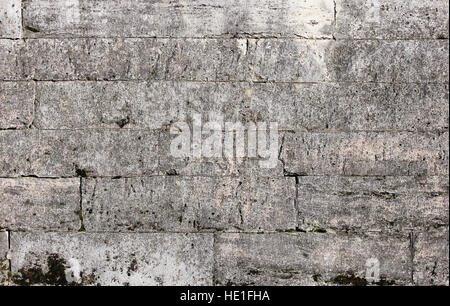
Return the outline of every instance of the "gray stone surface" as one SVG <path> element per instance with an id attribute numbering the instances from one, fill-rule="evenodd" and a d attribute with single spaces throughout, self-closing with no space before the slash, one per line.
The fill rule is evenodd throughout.
<path id="1" fill-rule="evenodd" d="M 366 264 L 368 259 L 376 258 L 379 262 L 380 272 L 379 284 L 411 284 L 411 271 L 409 241 L 408 237 L 387 237 L 378 235 L 362 237 L 347 235 L 305 233 L 245 234 L 233 233 L 218 235 L 215 253 L 217 254 L 216 267 L 217 274 L 216 280 L 219 285 L 309 285 L 366 285 Z"/>
<path id="2" fill-rule="evenodd" d="M 27 37 L 93 37 L 210 37 L 223 36 L 227 37 L 240 36 L 283 36 L 317 38 L 331 37 L 332 26 L 334 22 L 334 4 L 332 0 L 317 1 L 275 0 L 218 0 L 214 1 L 204 0 L 157 1 L 133 0 L 106 0 L 99 3 L 87 0 L 74 0 L 59 2 L 44 0 L 25 0 L 24 5 L 24 24 Z"/>
<path id="3" fill-rule="evenodd" d="M 414 281 L 416 285 L 430 285 L 449 286 L 449 229 L 448 225 L 433 231 L 423 232 L 416 233 L 414 237 Z"/>
<path id="4" fill-rule="evenodd" d="M 91 179 L 83 180 L 83 218 L 86 231 L 116 232 L 129 231 L 133 232 L 166 231 L 186 232 L 224 230 L 237 231 L 286 230 L 295 229 L 296 225 L 295 198 L 295 179 L 290 177 L 274 178 L 243 178 L 191 177 L 162 176 L 158 177 L 123 179 Z"/>
<path id="5" fill-rule="evenodd" d="M 255 40 L 251 39 L 249 47 L 251 79 L 255 81 L 311 82 L 328 81 L 351 82 L 448 82 L 449 68 L 448 40 L 344 40 L 340 41 L 326 40 L 307 40 L 269 39 Z"/>
<path id="6" fill-rule="evenodd" d="M 106 176 L 132 176 L 158 174 L 158 131 L 134 130 L 40 130 L 33 130 L 26 131 L 0 131 L 0 152 L 7 158 L 0 160 L 0 177 L 5 176 L 33 175 L 42 177 Z"/>
<path id="7" fill-rule="evenodd" d="M 32 174 L 31 167 L 31 159 L 33 155 L 33 149 L 37 144 L 37 130 L 11 130 L 1 131 L 0 129 L 0 156 L 3 156 L 0 160 L 0 177 L 14 177 Z"/>
<path id="8" fill-rule="evenodd" d="M 157 129 L 188 119 L 195 113 L 202 114 L 206 123 L 209 112 L 224 115 L 226 121 L 244 123 L 262 121 L 266 122 L 277 121 L 281 130 L 341 130 L 345 131 L 406 130 L 443 130 L 448 128 L 449 108 L 448 84 L 443 84 L 329 83 L 304 84 L 262 83 L 253 84 L 245 82 L 220 83 L 162 82 L 80 82 L 38 82 L 36 98 L 38 102 L 35 126 L 44 129 L 119 128 L 123 123 L 125 128 L 136 129 L 150 128 Z"/>
<path id="9" fill-rule="evenodd" d="M 241 158 L 235 157 L 231 159 L 224 157 L 217 157 L 194 156 L 191 149 L 191 155 L 187 157 L 183 156 L 174 156 L 171 152 L 171 146 L 172 142 L 178 135 L 171 135 L 167 130 L 160 133 L 159 150 L 159 170 L 162 175 L 175 172 L 180 175 L 195 176 L 235 176 L 258 177 L 278 177 L 283 176 L 283 165 L 282 161 L 278 159 L 278 153 L 281 147 L 283 134 L 280 132 L 278 136 L 278 142 L 275 144 L 277 149 L 275 153 L 273 167 L 266 167 L 261 165 L 261 162 L 270 160 L 259 156 L 253 157 L 245 156 Z M 224 147 L 224 141 L 228 133 L 222 133 L 222 150 Z M 244 148 L 248 153 L 248 143 L 246 139 L 244 143 Z M 248 140 L 248 129 L 244 133 L 244 137 Z M 267 138 L 270 132 L 267 131 L 260 131 L 266 134 Z M 233 148 L 233 154 L 235 154 L 235 148 Z M 206 136 L 201 139 L 206 139 Z"/>
<path id="10" fill-rule="evenodd" d="M 14 232 L 11 236 L 11 253 L 12 283 L 20 285 L 42 284 L 47 285 L 65 285 L 70 284 L 99 285 L 211 285 L 213 266 L 213 238 L 211 234 L 200 234 L 192 235 L 180 233 L 124 234 L 102 233 L 29 233 Z"/>
<path id="11" fill-rule="evenodd" d="M 431 175 L 448 176 L 448 161 L 449 157 L 448 144 L 448 132 L 436 133 L 388 132 L 358 132 L 314 133 L 298 132 L 296 133 L 286 133 L 280 158 L 284 163 L 284 169 L 289 173 L 300 175 L 325 175 L 388 176 Z"/>
<path id="12" fill-rule="evenodd" d="M 20 38 L 22 35 L 22 19 L 21 0 L 0 0 L 0 38 Z"/>
<path id="13" fill-rule="evenodd" d="M 80 179 L 76 178 L 68 179 L 17 178 L 19 179 L 14 179 L 0 178 L 0 193 L 2 196 L 0 199 L 0 229 L 8 229 L 14 231 L 76 231 L 81 227 L 79 215 L 80 205 Z"/>
<path id="14" fill-rule="evenodd" d="M 37 99 L 39 103 L 36 119 L 36 126 L 45 129 L 105 128 L 119 128 L 122 123 L 124 128 L 137 129 L 160 129 L 176 122 L 186 122 L 195 113 L 202 114 L 206 122 L 209 112 L 227 115 L 227 119 L 232 121 L 244 119 L 245 103 L 244 89 L 251 87 L 248 83 L 228 83 L 167 82 L 163 81 L 139 82 L 128 81 L 122 82 L 80 82 L 39 82 L 37 86 Z"/>
<path id="15" fill-rule="evenodd" d="M 314 82 L 322 81 L 359 82 L 448 82 L 448 41 L 444 40 L 355 40 L 349 41 L 282 39 L 207 39 L 160 39 L 118 38 L 116 39 L 44 39 L 20 41 L 2 41 L 0 52 L 6 58 L 0 67 L 6 72 L 1 76 L 3 80 L 16 79 L 59 80 L 179 80 L 202 81 L 234 81 L 238 80 Z"/>
<path id="16" fill-rule="evenodd" d="M 0 231 L 0 286 L 4 286 L 9 285 L 9 266 L 10 268 L 8 257 L 9 246 L 8 239 L 8 232 L 4 231 Z"/>
<path id="17" fill-rule="evenodd" d="M 361 39 L 423 39 L 436 38 L 440 39 L 449 37 L 449 2 L 438 0 L 427 1 L 419 0 L 336 0 L 336 28 L 335 37 L 338 38 L 350 39 L 354 38 Z"/>
<path id="18" fill-rule="evenodd" d="M 246 39 L 152 39 L 130 38 L 102 39 L 85 39 L 36 39 L 15 41 L 3 41 L 0 45 L 0 54 L 6 58 L 0 66 L 5 72 L 1 75 L 1 79 L 68 80 L 188 80 L 209 81 L 221 81 L 244 80 L 246 72 L 247 48 Z"/>
<path id="19" fill-rule="evenodd" d="M 449 224 L 449 219 L 448 203 L 449 199 L 448 186 L 448 177 L 404 177 L 400 176 L 392 177 L 298 177 L 298 200 L 299 227 L 305 230 L 314 230 L 314 227 L 330 230 L 357 232 L 399 232 L 408 233 L 412 230 L 416 231 L 420 230 L 424 231 Z"/>
<path id="20" fill-rule="evenodd" d="M 381 274 L 375 285 L 448 285 L 449 169 L 449 0 L 64 0 L 0 0 L 0 285 L 214 285 L 234 284 L 275 285 L 369 285 L 378 261 Z M 249 129 L 259 136 L 270 131 L 254 122 L 278 123 L 269 157 L 263 151 L 264 140 L 255 138 L 256 150 L 251 151 Z M 229 139 L 235 134 L 220 123 L 209 130 L 205 123 L 222 115 L 225 122 L 242 125 L 245 133 L 230 146 Z M 207 157 L 208 141 L 214 132 L 223 149 L 212 157 Z M 192 131 L 200 114 L 204 131 Z M 243 152 L 234 156 L 242 140 Z"/>
<path id="21" fill-rule="evenodd" d="M 28 127 L 32 122 L 34 117 L 34 109 L 35 87 L 32 82 L 0 82 L 0 129 L 12 129 Z"/>

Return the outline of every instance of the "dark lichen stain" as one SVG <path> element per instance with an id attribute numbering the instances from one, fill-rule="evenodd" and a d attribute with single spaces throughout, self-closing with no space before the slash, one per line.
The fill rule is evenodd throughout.
<path id="1" fill-rule="evenodd" d="M 344 285 L 363 286 L 367 286 L 368 284 L 367 280 L 366 280 L 363 278 L 357 277 L 353 274 L 351 273 L 347 273 L 349 274 L 339 275 L 332 279 L 332 282 L 339 285 Z"/>
<path id="2" fill-rule="evenodd" d="M 70 285 L 67 281 L 65 275 L 66 264 L 65 260 L 60 258 L 57 254 L 51 254 L 47 259 L 48 272 L 44 272 L 41 267 L 37 266 L 26 268 L 21 268 L 18 275 L 14 275 L 12 279 L 14 283 L 22 286 L 26 286 L 38 284 L 43 284 L 57 286 L 65 286 Z"/>
<path id="3" fill-rule="evenodd" d="M 128 268 L 127 275 L 130 276 L 131 274 L 131 272 L 133 272 L 137 271 L 138 266 L 137 263 L 136 259 L 134 257 L 130 264 Z"/>
<path id="4" fill-rule="evenodd" d="M 24 267 L 19 270 L 18 274 L 12 276 L 11 279 L 16 285 L 24 286 L 37 285 L 64 286 L 76 286 L 93 284 L 96 279 L 95 270 L 89 275 L 83 274 L 83 272 L 80 273 L 82 283 L 68 282 L 66 278 L 66 270 L 68 267 L 64 259 L 60 258 L 58 254 L 50 254 L 47 259 L 47 264 L 48 272 L 44 272 L 41 266 L 37 265 L 28 268 Z"/>
<path id="5" fill-rule="evenodd" d="M 395 285 L 395 281 L 391 280 L 387 280 L 386 278 L 381 277 L 379 281 L 377 282 L 372 282 L 374 283 L 369 282 L 365 279 L 360 277 L 356 277 L 353 273 L 348 273 L 343 275 L 339 275 L 332 279 L 331 282 L 340 285 L 364 286 L 371 285 L 386 286 L 390 286 Z"/>
<path id="6" fill-rule="evenodd" d="M 254 269 L 250 269 L 252 270 L 249 270 L 247 274 L 250 275 L 257 275 L 261 274 L 261 271 Z"/>

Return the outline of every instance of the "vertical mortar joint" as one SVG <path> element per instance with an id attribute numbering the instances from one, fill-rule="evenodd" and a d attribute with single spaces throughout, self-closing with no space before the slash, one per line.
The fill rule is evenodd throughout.
<path id="1" fill-rule="evenodd" d="M 85 232 L 84 222 L 83 217 L 83 212 L 82 203 L 83 199 L 82 192 L 82 185 L 83 179 L 84 178 L 80 177 L 80 181 L 79 190 L 80 195 L 79 206 L 78 215 L 80 222 L 80 227 L 78 231 L 79 232 Z"/>
<path id="2" fill-rule="evenodd" d="M 410 247 L 410 256 L 411 264 L 410 262 L 411 268 L 411 273 L 410 277 L 411 279 L 411 283 L 414 284 L 414 267 L 415 249 L 415 237 L 416 239 L 414 232 L 410 232 L 409 236 L 410 242 L 409 249 Z"/>

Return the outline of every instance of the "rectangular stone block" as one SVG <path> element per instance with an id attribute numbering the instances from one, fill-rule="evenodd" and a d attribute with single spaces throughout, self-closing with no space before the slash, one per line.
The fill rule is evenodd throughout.
<path id="1" fill-rule="evenodd" d="M 103 232 L 146 232 L 150 231 L 187 232 L 224 230 L 267 231 L 296 229 L 295 197 L 296 193 L 295 179 L 290 177 L 273 179 L 267 178 L 194 177 L 158 176 L 153 177 L 122 179 L 83 179 L 82 187 L 83 209 L 83 218 L 86 231 Z"/>
<path id="2" fill-rule="evenodd" d="M 0 163 L 0 176 L 35 175 L 41 177 L 105 176 L 129 176 L 150 175 L 158 173 L 158 145 L 159 131 L 133 130 L 56 130 L 4 131 L 0 132 L 0 141 L 3 158 Z"/>
<path id="3" fill-rule="evenodd" d="M 79 178 L 67 179 L 20 178 L 9 179 L 5 178 L 0 178 L 0 194 L 2 194 L 0 201 L 0 228 L 7 229 L 14 231 L 77 231 L 81 226 L 79 217 L 80 203 L 80 182 Z"/>
<path id="4" fill-rule="evenodd" d="M 437 229 L 433 231 L 414 233 L 414 248 L 413 252 L 414 260 L 414 274 L 413 272 L 414 282 L 416 285 L 449 286 L 449 227 L 447 226 Z"/>
<path id="5" fill-rule="evenodd" d="M 283 132 L 272 132 L 273 138 L 273 142 L 270 130 L 251 130 L 252 138 L 257 140 L 260 137 L 266 140 L 266 146 L 258 145 L 253 141 L 249 141 L 249 131 L 248 129 L 243 132 L 243 137 L 236 137 L 237 133 L 219 131 L 215 134 L 218 140 L 213 143 L 212 147 L 217 149 L 217 155 L 207 156 L 209 147 L 206 143 L 213 133 L 206 131 L 204 135 L 190 138 L 186 136 L 187 132 L 179 134 L 172 134 L 168 131 L 161 132 L 160 137 L 159 165 L 161 174 L 174 174 L 192 176 L 237 176 L 280 177 L 284 175 L 283 170 L 283 163 L 279 158 L 279 154 L 282 143 Z M 187 149 L 182 151 L 175 149 L 187 138 L 190 142 L 186 144 L 181 144 Z M 243 151 L 242 156 L 236 157 L 236 147 L 241 147 Z M 232 145 L 225 140 L 232 139 L 234 134 L 234 141 Z M 232 152 L 233 156 L 229 157 L 225 154 L 228 150 Z M 240 144 L 236 139 L 242 140 L 242 147 Z M 180 141 L 179 137 L 183 137 Z"/>
<path id="6" fill-rule="evenodd" d="M 193 114 L 199 114 L 203 116 L 203 120 L 207 123 L 210 112 L 225 116 L 233 122 L 242 120 L 245 102 L 244 90 L 250 87 L 248 83 L 175 82 L 169 81 L 141 82 L 122 81 L 116 82 L 77 82 L 39 82 L 37 86 L 37 98 L 39 102 L 37 113 L 36 124 L 39 128 L 49 129 L 108 128 L 147 129 L 161 129 L 177 122 L 186 122 L 192 118 Z"/>
<path id="7" fill-rule="evenodd" d="M 35 86 L 32 82 L 0 82 L 0 129 L 11 129 L 24 128 L 28 126 L 32 123 L 34 115 Z"/>
<path id="8" fill-rule="evenodd" d="M 175 80 L 220 81 L 242 80 L 246 77 L 247 61 L 247 47 L 245 39 L 151 39 L 129 38 L 105 39 L 90 39 L 34 39 L 23 41 L 9 41 L 0 48 L 0 54 L 5 54 L 5 60 L 0 67 L 5 66 L 6 73 L 1 75 L 1 79 L 66 80 Z"/>
<path id="9" fill-rule="evenodd" d="M 0 177 L 12 177 L 32 175 L 31 164 L 31 160 L 33 156 L 33 151 L 38 145 L 37 130 L 7 130 L 1 131 L 0 129 L 0 156 L 3 156 L 0 160 Z"/>
<path id="10" fill-rule="evenodd" d="M 0 231 L 0 286 L 5 286 L 9 285 L 9 271 L 10 267 L 8 258 L 9 244 L 8 236 L 8 232 L 4 231 Z"/>
<path id="11" fill-rule="evenodd" d="M 421 84 L 353 83 L 320 83 L 308 84 L 258 83 L 251 85 L 247 91 L 250 105 L 244 109 L 245 117 L 255 121 L 278 122 L 280 128 L 284 130 L 311 131 L 382 131 L 391 130 L 426 131 L 447 130 L 449 114 L 448 89 L 448 84 Z"/>
<path id="12" fill-rule="evenodd" d="M 394 237 L 369 235 L 363 238 L 350 235 L 343 235 L 306 233 L 242 234 L 220 234 L 217 239 L 216 250 L 216 284 L 221 285 L 366 285 L 374 282 L 380 285 L 398 285 L 409 284 L 411 280 L 410 254 L 408 237 Z M 379 273 L 374 274 L 377 268 Z"/>
<path id="13" fill-rule="evenodd" d="M 298 196 L 297 201 L 298 205 L 299 227 L 304 230 L 313 231 L 317 228 L 329 230 L 351 232 L 400 232 L 407 233 L 420 230 L 425 231 L 431 228 L 449 225 L 449 210 L 448 206 L 449 196 L 448 177 L 404 177 L 400 176 L 392 177 L 334 177 L 298 177 Z"/>
<path id="14" fill-rule="evenodd" d="M 0 80 L 21 80 L 21 74 L 20 72 L 22 69 L 20 64 L 19 66 L 19 62 L 21 51 L 24 47 L 25 43 L 23 40 L 0 39 Z"/>
<path id="15" fill-rule="evenodd" d="M 22 13 L 21 0 L 0 0 L 0 38 L 22 38 Z"/>
<path id="16" fill-rule="evenodd" d="M 79 233 L 32 233 L 14 232 L 11 237 L 11 249 L 12 283 L 19 285 L 147 285 L 211 285 L 213 268 L 213 239 L 212 234 L 153 233 L 149 234 Z"/>
<path id="17" fill-rule="evenodd" d="M 448 145 L 448 132 L 436 133 L 388 132 L 356 132 L 348 133 L 344 132 L 328 133 L 286 133 L 280 158 L 284 163 L 285 172 L 301 175 L 332 175 L 389 176 L 430 175 L 448 176 L 448 162 L 449 158 Z"/>
<path id="18" fill-rule="evenodd" d="M 250 74 L 253 81 L 313 82 L 331 81 L 344 82 L 415 82 L 419 83 L 438 82 L 447 83 L 449 74 L 449 65 L 448 44 L 446 40 L 306 40 L 278 39 L 265 39 L 255 40 L 251 39 L 249 44 L 250 64 Z"/>
<path id="19" fill-rule="evenodd" d="M 332 27 L 334 20 L 334 5 L 332 0 L 317 1 L 245 0 L 183 0 L 174 2 L 166 0 L 161 1 L 129 0 L 124 1 L 114 0 L 99 1 L 73 0 L 68 1 L 34 0 L 26 0 L 24 4 L 24 24 L 27 37 L 188 37 L 213 37 L 222 36 L 226 37 L 239 36 L 282 36 L 316 38 L 331 38 Z"/>
<path id="20" fill-rule="evenodd" d="M 344 131 L 399 130 L 444 130 L 448 128 L 449 109 L 448 84 L 333 83 L 297 84 L 276 83 L 217 82 L 174 82 L 170 81 L 142 82 L 119 82 L 72 81 L 68 82 L 37 82 L 36 98 L 38 102 L 36 118 L 34 125 L 42 129 L 126 128 L 135 129 L 159 129 L 177 122 L 189 122 L 194 114 L 200 114 L 204 123 L 208 122 L 210 113 L 223 116 L 226 122 L 245 124 L 251 122 L 277 122 L 280 130 L 340 130 Z"/>
<path id="21" fill-rule="evenodd" d="M 418 0 L 407 1 L 401 0 L 336 0 L 336 30 L 335 37 L 339 39 L 428 39 L 439 39 L 448 38 L 449 28 L 449 2 L 437 0 L 428 1 Z"/>

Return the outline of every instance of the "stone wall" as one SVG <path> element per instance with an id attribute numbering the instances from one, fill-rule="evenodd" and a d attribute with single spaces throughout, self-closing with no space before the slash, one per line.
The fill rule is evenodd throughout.
<path id="1" fill-rule="evenodd" d="M 255 0 L 0 0 L 0 283 L 6 285 L 338 285 L 449 285 L 449 0 Z M 204 116 L 212 112 L 225 115 L 227 121 L 243 123 L 276 122 L 278 126 L 276 166 L 271 169 L 260 167 L 261 156 L 231 159 L 172 155 L 173 126 L 184 114 L 191 127 L 193 111 Z"/>

